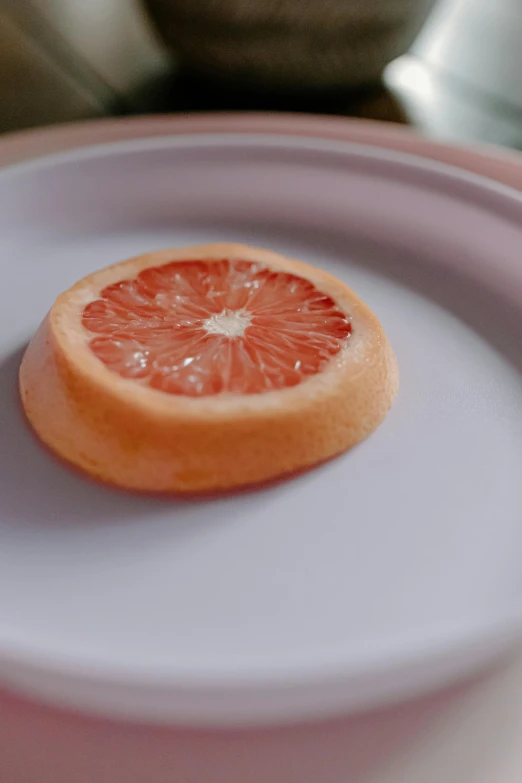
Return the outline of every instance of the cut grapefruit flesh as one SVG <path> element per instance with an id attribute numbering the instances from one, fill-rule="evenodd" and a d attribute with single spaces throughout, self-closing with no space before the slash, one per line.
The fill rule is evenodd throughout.
<path id="1" fill-rule="evenodd" d="M 396 361 L 380 323 L 366 305 L 340 281 L 321 270 L 264 250 L 237 245 L 212 245 L 200 247 L 160 251 L 133 258 L 89 275 L 59 297 L 26 350 L 20 372 L 20 390 L 25 411 L 39 437 L 62 457 L 96 477 L 118 486 L 148 491 L 192 492 L 225 489 L 263 482 L 314 465 L 343 452 L 369 435 L 383 421 L 399 385 Z"/>
<path id="2" fill-rule="evenodd" d="M 89 342 L 90 349 L 110 370 L 167 393 L 200 396 L 229 392 L 244 394 L 258 393 L 296 385 L 306 376 L 319 372 L 342 347 L 351 330 L 349 316 L 341 311 L 331 298 L 315 288 L 311 282 L 288 272 L 272 270 L 253 261 L 222 259 L 178 261 L 144 269 L 136 278 L 107 286 L 96 300 L 84 308 L 82 322 L 87 331 L 95 335 Z"/>

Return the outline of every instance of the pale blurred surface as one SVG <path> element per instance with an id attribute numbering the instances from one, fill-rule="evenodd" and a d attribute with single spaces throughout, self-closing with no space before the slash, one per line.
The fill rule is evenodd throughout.
<path id="1" fill-rule="evenodd" d="M 522 149 L 522 0 L 437 0 L 433 12 L 409 53 L 393 62 L 385 72 L 384 83 L 356 91 L 339 88 L 317 92 L 260 92 L 213 81 L 177 67 L 159 39 L 139 0 L 2 0 L 0 7 L 0 132 L 106 115 L 164 112 L 245 110 L 285 110 L 361 117 L 407 123 L 427 134 L 440 139 L 485 141 Z"/>

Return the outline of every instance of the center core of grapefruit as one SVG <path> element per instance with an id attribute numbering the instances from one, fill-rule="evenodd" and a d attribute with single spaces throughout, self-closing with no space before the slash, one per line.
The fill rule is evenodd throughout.
<path id="1" fill-rule="evenodd" d="M 328 296 L 306 279 L 287 272 L 273 270 L 257 262 L 235 259 L 179 261 L 145 269 L 132 279 L 121 280 L 104 288 L 97 298 L 84 307 L 81 321 L 89 336 L 89 348 L 108 369 L 124 377 L 169 394 L 199 397 L 223 393 L 254 394 L 295 386 L 308 376 L 318 373 L 345 344 L 352 331 L 351 318 Z"/>
<path id="2" fill-rule="evenodd" d="M 252 316 L 248 312 L 241 310 L 237 311 L 227 310 L 223 310 L 223 312 L 210 317 L 204 322 L 203 327 L 209 334 L 217 334 L 225 336 L 229 338 L 243 337 L 246 329 L 250 324 L 252 320 Z"/>

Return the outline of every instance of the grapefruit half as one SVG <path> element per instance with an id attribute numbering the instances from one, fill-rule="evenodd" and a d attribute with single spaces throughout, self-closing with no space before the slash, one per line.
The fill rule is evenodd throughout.
<path id="1" fill-rule="evenodd" d="M 227 489 L 263 482 L 318 464 L 354 446 L 377 428 L 389 409 L 398 388 L 397 362 L 377 317 L 347 286 L 322 270 L 265 250 L 232 244 L 213 245 L 154 252 L 133 258 L 89 275 L 59 296 L 25 352 L 20 371 L 21 398 L 29 421 L 42 440 L 66 460 L 105 482 L 142 491 L 193 492 Z"/>

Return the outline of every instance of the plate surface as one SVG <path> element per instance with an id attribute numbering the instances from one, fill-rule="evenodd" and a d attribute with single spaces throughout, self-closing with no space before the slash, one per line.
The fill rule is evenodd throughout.
<path id="1" fill-rule="evenodd" d="M 283 721 L 338 713 L 402 697 L 446 682 L 485 663 L 519 637 L 522 626 L 522 353 L 522 198 L 514 192 L 478 177 L 402 155 L 339 143 L 281 138 L 205 136 L 114 144 L 15 167 L 0 174 L 0 401 L 0 677 L 12 685 L 58 703 L 129 718 L 209 724 Z M 265 246 L 324 267 L 349 283 L 379 314 L 398 356 L 403 386 L 387 422 L 364 444 L 331 464 L 276 488 L 198 503 L 132 497 L 94 485 L 55 463 L 28 434 L 17 405 L 16 374 L 23 347 L 58 293 L 86 272 L 146 249 L 217 240 L 242 241 Z"/>

